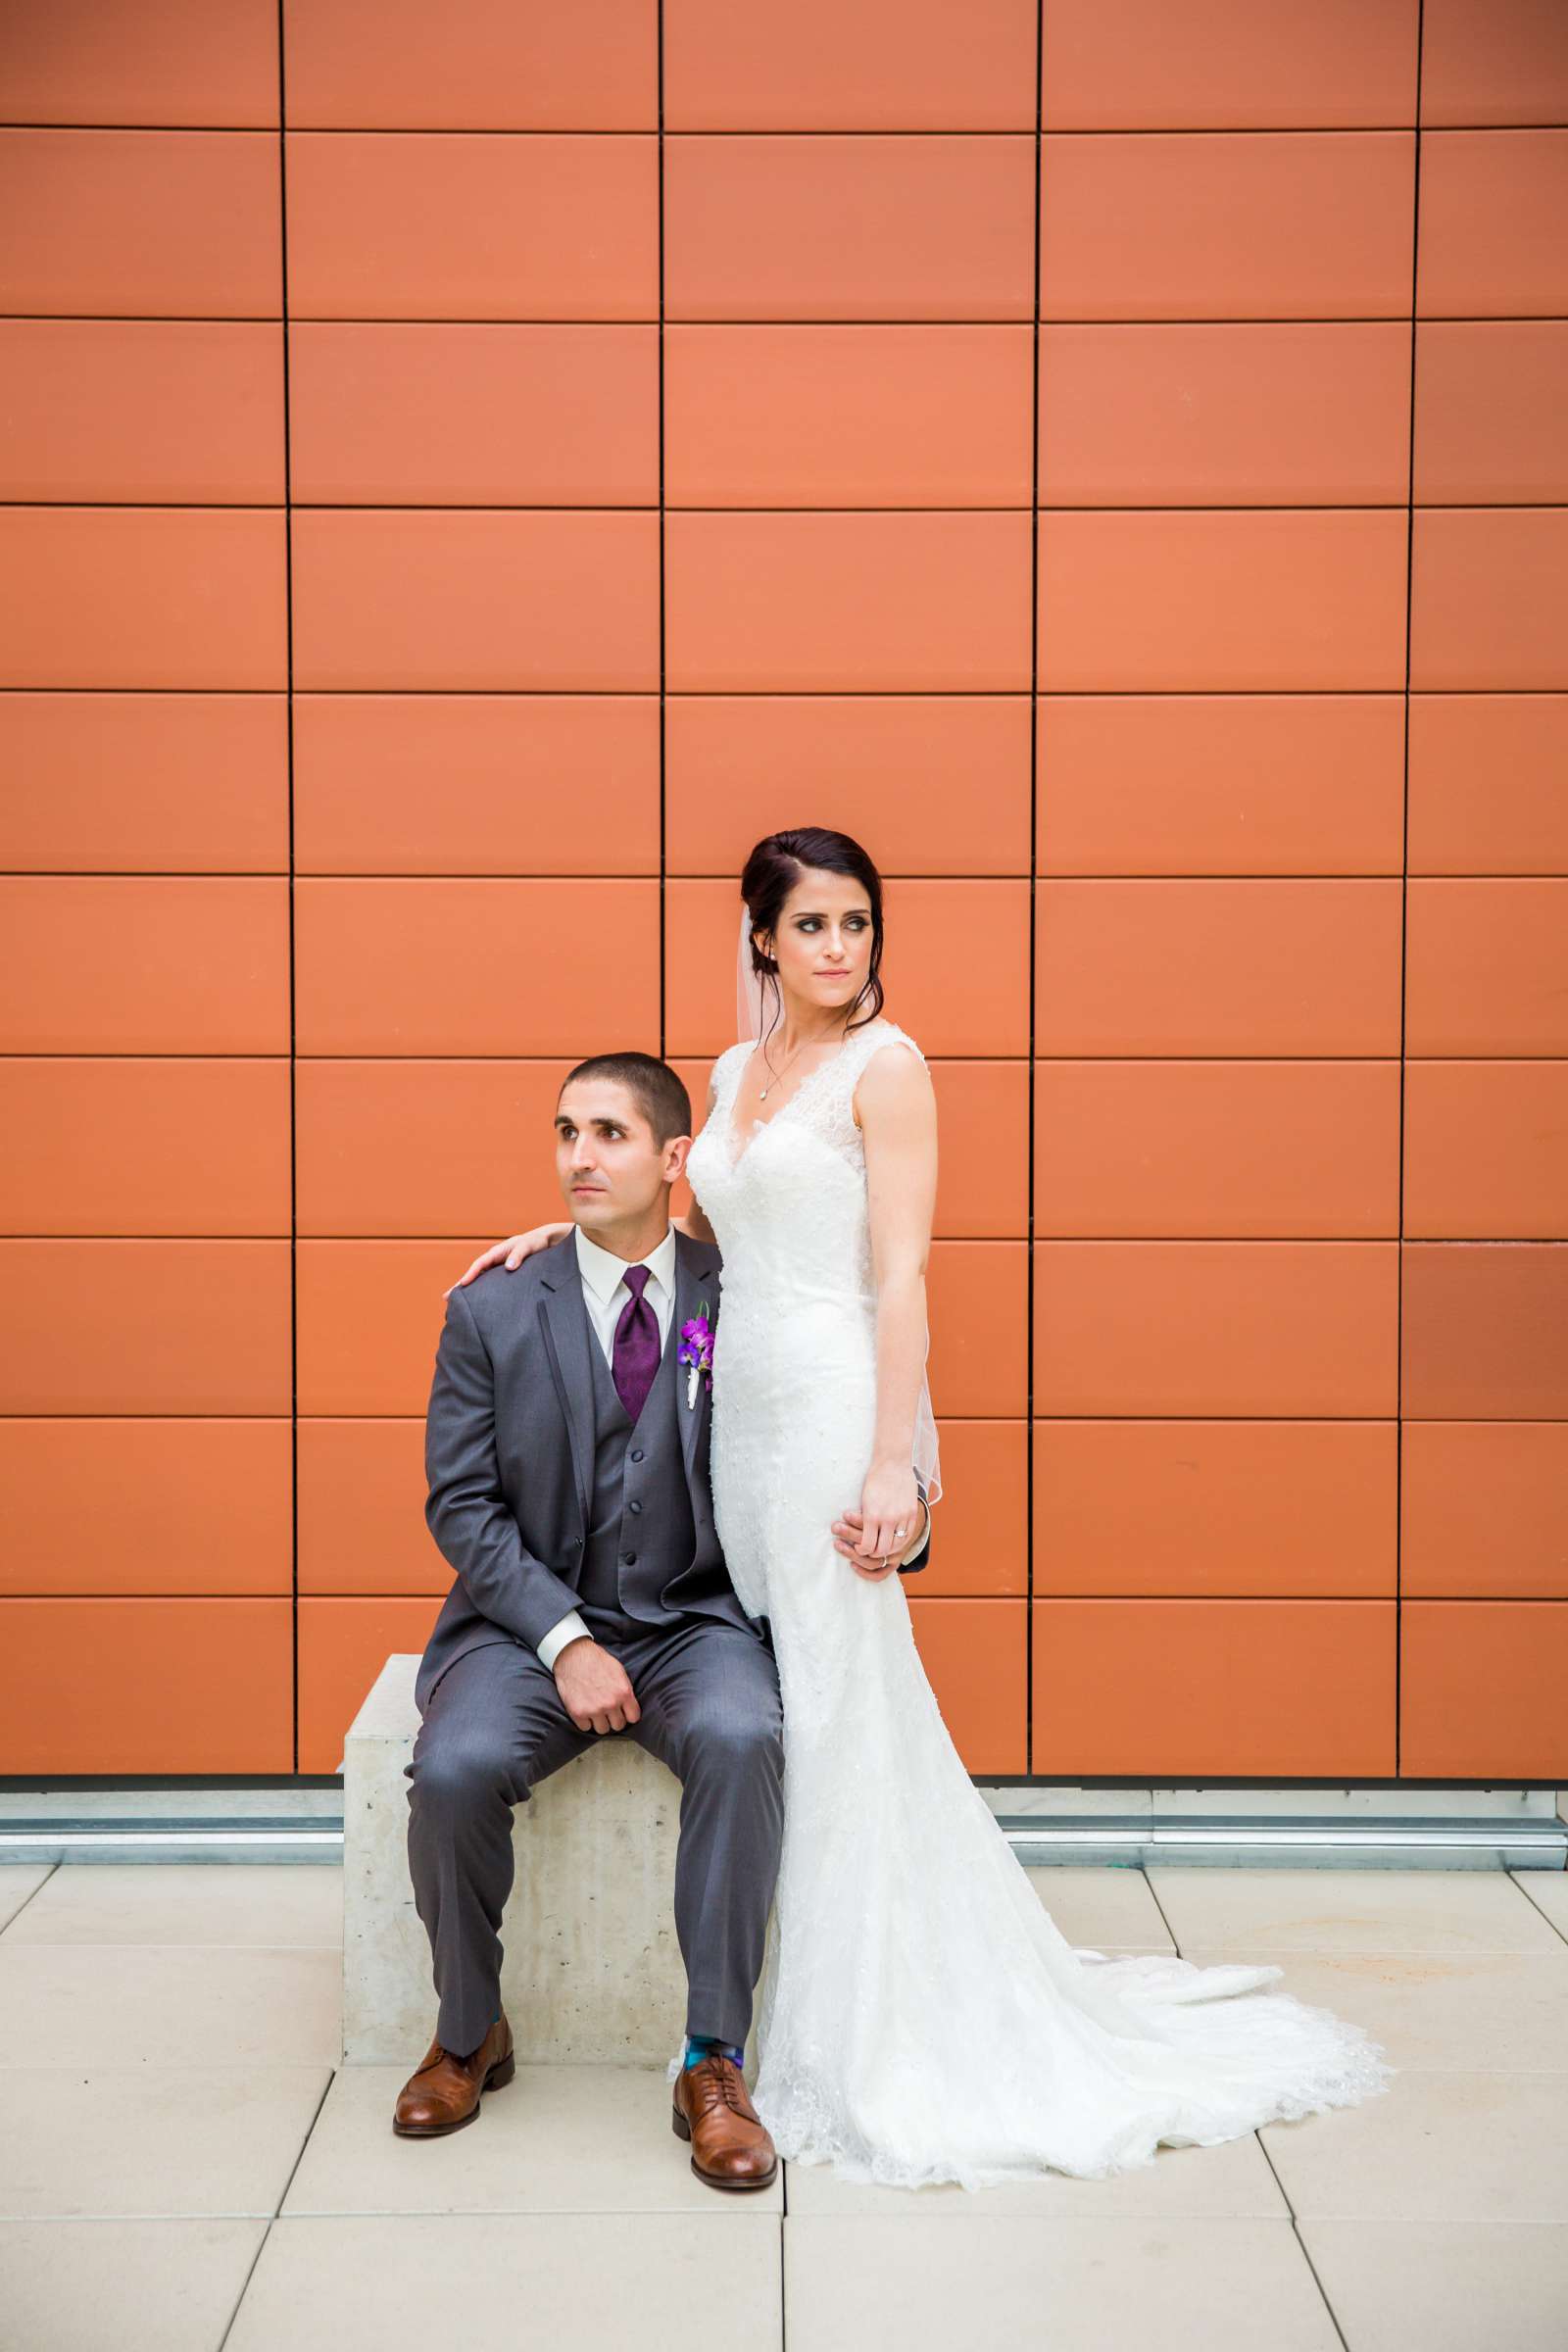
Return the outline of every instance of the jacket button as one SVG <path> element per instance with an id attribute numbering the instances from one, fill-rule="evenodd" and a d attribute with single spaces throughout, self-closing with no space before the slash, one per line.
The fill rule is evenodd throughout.
<path id="1" fill-rule="evenodd" d="M 621 1554 L 622 1563 L 627 1565 L 634 1564 L 637 1556 L 635 1551 L 626 1551 Z"/>
<path id="2" fill-rule="evenodd" d="M 638 1500 L 633 1499 L 630 1503 L 629 1508 L 632 1513 L 640 1513 L 643 1504 Z"/>
<path id="3" fill-rule="evenodd" d="M 633 1461 L 640 1461 L 644 1458 L 643 1449 L 638 1448 L 631 1451 L 630 1458 Z"/>

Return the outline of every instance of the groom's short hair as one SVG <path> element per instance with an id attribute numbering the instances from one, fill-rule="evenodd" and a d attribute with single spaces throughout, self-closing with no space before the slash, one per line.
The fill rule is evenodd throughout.
<path id="1" fill-rule="evenodd" d="M 674 1069 L 663 1059 L 635 1050 L 597 1054 L 580 1062 L 566 1074 L 562 1090 L 580 1077 L 604 1077 L 626 1086 L 650 1126 L 656 1144 L 662 1147 L 673 1136 L 692 1134 L 692 1107 L 688 1090 Z"/>

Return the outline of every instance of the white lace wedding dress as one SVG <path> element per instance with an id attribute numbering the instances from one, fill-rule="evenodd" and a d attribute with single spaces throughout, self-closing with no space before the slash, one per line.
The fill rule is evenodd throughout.
<path id="1" fill-rule="evenodd" d="M 858 1503 L 874 1438 L 876 1312 L 863 1152 L 851 1096 L 871 1054 L 908 1035 L 884 1017 L 855 1034 L 746 1139 L 732 1133 L 731 1104 L 752 1045 L 738 1042 L 716 1063 L 714 1107 L 688 1154 L 688 1175 L 724 1253 L 712 1370 L 711 1475 L 716 1525 L 734 1587 L 749 1614 L 769 1617 L 780 1677 L 785 1736 L 785 1830 L 775 1903 L 759 1992 L 756 2107 L 784 2158 L 830 2163 L 848 2179 L 912 2187 L 949 2180 L 976 2189 L 1048 2169 L 1095 2178 L 1152 2163 L 1157 2143 L 1208 2145 L 1382 2091 L 1393 2070 L 1362 2029 L 1287 1994 L 1252 1991 L 1284 1972 L 1277 1966 L 1199 1966 L 1171 1955 L 1106 1957 L 1066 1943 L 955 1750 L 915 1648 L 903 1579 L 863 1580 L 834 1548 L 830 1519 Z"/>

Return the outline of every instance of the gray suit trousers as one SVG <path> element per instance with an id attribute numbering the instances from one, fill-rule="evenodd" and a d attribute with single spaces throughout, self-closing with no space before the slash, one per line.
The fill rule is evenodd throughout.
<path id="1" fill-rule="evenodd" d="M 776 1661 L 769 1644 L 721 1620 L 690 1616 L 656 1625 L 584 1610 L 595 1638 L 620 1657 L 642 1712 L 618 1734 L 578 1730 L 538 1653 L 507 1634 L 460 1655 L 434 1684 L 409 1764 L 408 1856 L 416 1911 L 430 1939 L 439 2007 L 436 2034 L 444 2048 L 463 2056 L 476 2049 L 500 2010 L 501 1919 L 514 1880 L 513 1808 L 539 1781 L 600 1739 L 633 1739 L 662 1760 L 683 1783 L 673 1900 L 675 1928 L 688 1981 L 686 2031 L 744 2046 L 761 1965 L 782 1839 L 784 1748 Z"/>

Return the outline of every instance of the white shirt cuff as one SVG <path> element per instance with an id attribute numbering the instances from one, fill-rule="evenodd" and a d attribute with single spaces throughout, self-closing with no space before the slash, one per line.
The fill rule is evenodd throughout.
<path id="1" fill-rule="evenodd" d="M 557 1656 L 570 1640 L 589 1635 L 590 1631 L 578 1612 L 572 1610 L 550 1629 L 537 1644 L 537 1654 L 548 1670 L 553 1670 Z"/>

